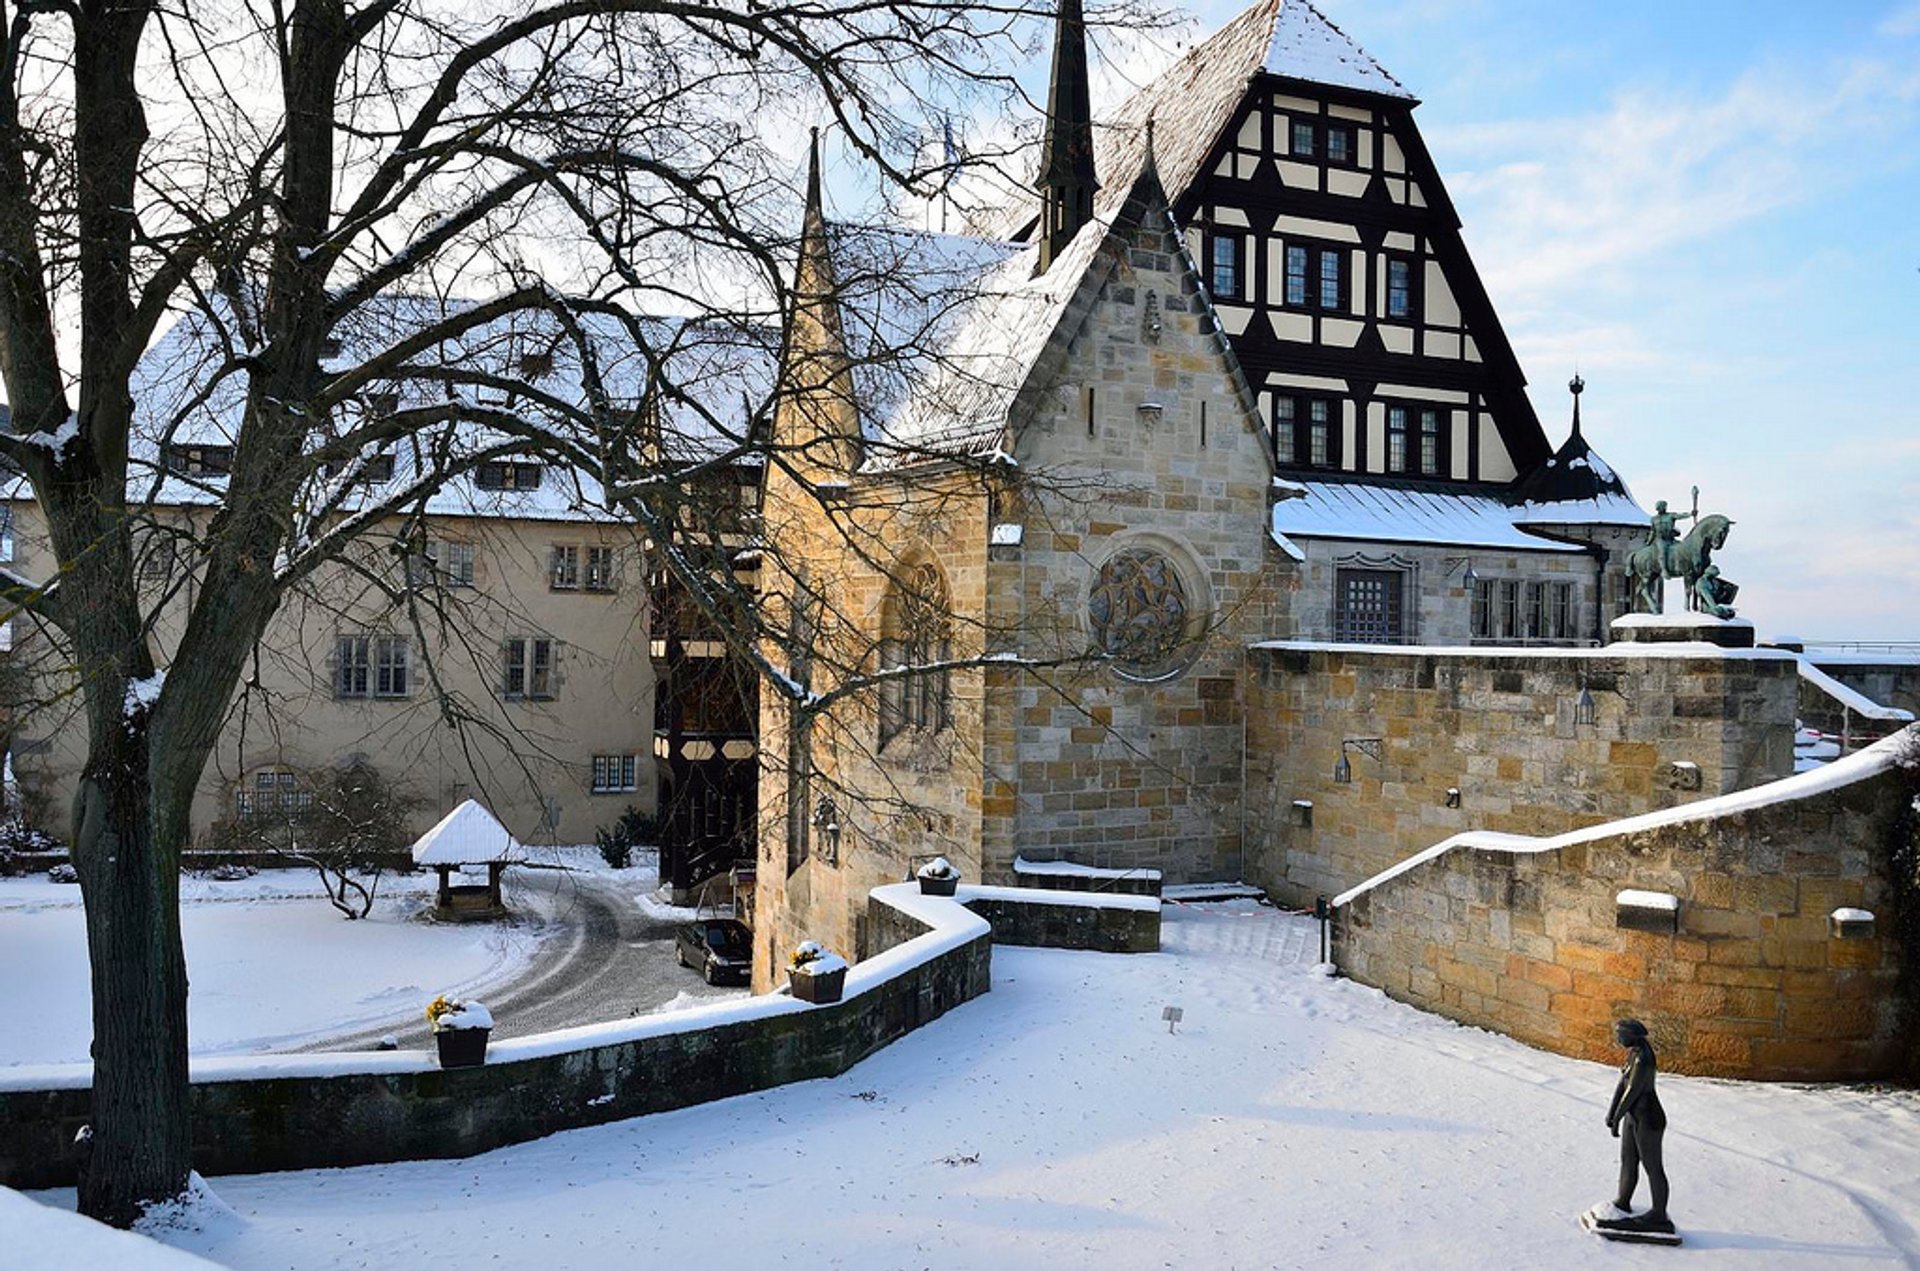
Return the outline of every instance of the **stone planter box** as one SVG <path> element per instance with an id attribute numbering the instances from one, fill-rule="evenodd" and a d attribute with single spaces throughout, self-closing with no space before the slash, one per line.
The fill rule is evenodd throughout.
<path id="1" fill-rule="evenodd" d="M 490 1030 L 483 1028 L 440 1029 L 435 1035 L 440 1065 L 444 1069 L 483 1066 Z"/>
<path id="2" fill-rule="evenodd" d="M 790 968 L 789 975 L 792 996 L 798 1000 L 815 1004 L 830 1004 L 841 1000 L 847 968 L 842 967 L 835 970 L 819 974 L 812 974 Z"/>

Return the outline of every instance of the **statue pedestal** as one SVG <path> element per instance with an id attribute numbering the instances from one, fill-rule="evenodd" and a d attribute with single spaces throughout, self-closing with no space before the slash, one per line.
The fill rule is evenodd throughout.
<path id="1" fill-rule="evenodd" d="M 1722 648 L 1755 648 L 1755 628 L 1751 621 L 1739 618 L 1723 619 L 1700 613 L 1681 612 L 1664 614 L 1629 614 L 1613 621 L 1610 628 L 1612 638 L 1615 643 L 1644 644 L 1675 643 L 1709 643 Z"/>

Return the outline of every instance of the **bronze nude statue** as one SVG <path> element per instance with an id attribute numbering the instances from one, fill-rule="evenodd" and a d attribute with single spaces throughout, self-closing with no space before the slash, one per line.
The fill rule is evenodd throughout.
<path id="1" fill-rule="evenodd" d="M 1617 1194 L 1612 1204 L 1590 1212 L 1583 1221 L 1590 1231 L 1609 1239 L 1676 1245 L 1681 1241 L 1667 1212 L 1669 1190 L 1662 1150 L 1667 1118 L 1655 1088 L 1657 1061 L 1645 1027 L 1639 1020 L 1628 1018 L 1615 1023 L 1614 1038 L 1628 1052 L 1606 1119 L 1607 1127 L 1621 1142 L 1621 1163 Z M 1631 1204 L 1643 1168 L 1649 1181 L 1651 1208 L 1643 1213 L 1634 1213 Z"/>

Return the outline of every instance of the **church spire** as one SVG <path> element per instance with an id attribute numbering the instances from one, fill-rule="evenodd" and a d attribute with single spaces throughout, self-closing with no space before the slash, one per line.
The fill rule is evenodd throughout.
<path id="1" fill-rule="evenodd" d="M 1098 189 L 1093 160 L 1093 140 L 1082 0 L 1059 0 L 1047 119 L 1037 186 L 1042 196 L 1039 267 L 1042 273 L 1092 215 L 1093 193 Z"/>

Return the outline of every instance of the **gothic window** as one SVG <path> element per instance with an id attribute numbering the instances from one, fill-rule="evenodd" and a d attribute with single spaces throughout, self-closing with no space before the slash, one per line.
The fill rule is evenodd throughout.
<path id="1" fill-rule="evenodd" d="M 1114 555 L 1101 566 L 1088 600 L 1094 650 L 1109 657 L 1123 673 L 1144 677 L 1164 674 L 1171 669 L 1191 637 L 1190 620 L 1194 609 L 1175 564 L 1163 553 L 1147 548 L 1129 548 Z"/>
<path id="2" fill-rule="evenodd" d="M 952 658 L 948 593 L 937 566 L 924 562 L 909 569 L 892 583 L 884 610 L 880 670 L 905 669 L 908 673 L 883 680 L 880 695 L 880 743 L 883 747 L 901 733 L 935 734 L 950 724 L 951 671 L 941 665 Z"/>
<path id="3" fill-rule="evenodd" d="M 1404 605 L 1404 573 L 1394 570 L 1341 568 L 1336 571 L 1335 622 L 1335 640 L 1343 642 L 1378 644 L 1402 642 L 1406 635 Z"/>

